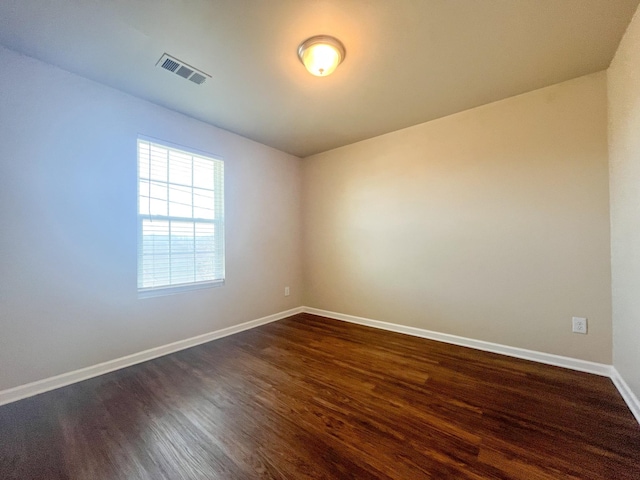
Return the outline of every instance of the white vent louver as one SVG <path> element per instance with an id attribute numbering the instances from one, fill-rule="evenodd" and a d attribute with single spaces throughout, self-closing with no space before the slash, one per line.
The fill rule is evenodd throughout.
<path id="1" fill-rule="evenodd" d="M 165 53 L 155 65 L 178 75 L 199 85 L 203 84 L 207 78 L 211 78 L 212 76 L 198 70 L 183 62 Z"/>

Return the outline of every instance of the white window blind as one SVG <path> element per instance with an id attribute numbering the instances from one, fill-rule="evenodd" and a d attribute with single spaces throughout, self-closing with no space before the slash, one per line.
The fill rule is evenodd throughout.
<path id="1" fill-rule="evenodd" d="M 222 284 L 224 280 L 224 165 L 223 160 L 176 148 L 143 138 L 138 138 L 138 291 L 140 296 L 148 296 Z"/>

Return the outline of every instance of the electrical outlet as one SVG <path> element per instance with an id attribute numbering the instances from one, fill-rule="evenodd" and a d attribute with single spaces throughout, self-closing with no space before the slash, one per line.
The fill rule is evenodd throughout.
<path id="1" fill-rule="evenodd" d="M 572 329 L 573 333 L 586 334 L 587 334 L 587 318 L 579 317 L 572 317 Z"/>
<path id="2" fill-rule="evenodd" d="M 286 286 L 284 290 L 284 294 L 285 296 L 289 296 L 290 294 L 290 290 L 289 286 Z"/>

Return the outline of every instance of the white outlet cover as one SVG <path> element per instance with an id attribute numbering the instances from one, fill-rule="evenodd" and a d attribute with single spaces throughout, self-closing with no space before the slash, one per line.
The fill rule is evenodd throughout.
<path id="1" fill-rule="evenodd" d="M 587 318 L 581 317 L 572 317 L 572 332 L 575 333 L 583 334 L 587 334 Z"/>

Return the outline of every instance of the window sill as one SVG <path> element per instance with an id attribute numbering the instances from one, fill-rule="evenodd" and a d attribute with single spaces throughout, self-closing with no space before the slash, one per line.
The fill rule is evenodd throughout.
<path id="1" fill-rule="evenodd" d="M 138 299 L 143 299 L 178 294 L 187 292 L 197 290 L 219 287 L 223 286 L 225 282 L 224 280 L 218 280 L 214 281 L 202 282 L 194 283 L 150 288 L 138 289 Z"/>

